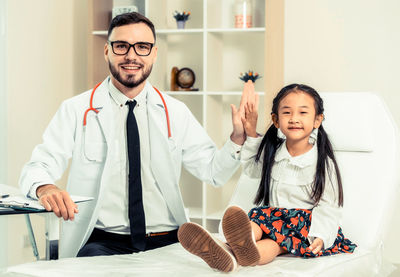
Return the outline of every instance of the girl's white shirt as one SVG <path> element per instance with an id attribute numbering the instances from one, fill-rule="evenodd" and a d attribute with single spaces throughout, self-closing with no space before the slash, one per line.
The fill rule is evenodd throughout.
<path id="1" fill-rule="evenodd" d="M 290 156 L 285 142 L 276 150 L 275 161 L 271 173 L 271 180 L 269 196 L 270 201 L 269 206 L 290 209 L 294 208 L 309 209 L 313 209 L 312 214 L 312 220 L 308 238 L 311 242 L 316 238 L 323 239 L 325 248 L 332 246 L 337 236 L 341 211 L 338 205 L 338 188 L 335 168 L 331 159 L 329 159 L 329 163 L 330 171 L 326 170 L 326 175 L 325 188 L 320 201 L 316 205 L 311 198 L 312 188 L 315 176 L 318 152 L 316 143 L 307 153 L 294 157 Z M 254 138 L 248 137 L 243 146 L 241 152 L 241 160 L 243 164 L 244 173 L 251 178 L 261 178 L 262 174 L 263 156 L 259 162 L 255 162 L 255 157 L 263 137 Z"/>

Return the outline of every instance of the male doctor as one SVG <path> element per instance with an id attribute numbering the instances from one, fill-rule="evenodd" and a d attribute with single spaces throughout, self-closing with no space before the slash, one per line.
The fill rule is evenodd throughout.
<path id="1" fill-rule="evenodd" d="M 38 200 L 49 211 L 64 219 L 60 241 L 59 257 L 90 256 L 124 254 L 153 249 L 177 242 L 177 228 L 188 220 L 178 185 L 182 165 L 197 178 L 216 186 L 223 185 L 239 167 L 238 152 L 245 139 L 241 119 L 244 103 L 237 109 L 232 107 L 233 132 L 229 141 L 219 150 L 183 103 L 165 94 L 160 95 L 147 80 L 157 56 L 156 35 L 152 21 L 137 13 L 129 13 L 114 17 L 108 31 L 108 40 L 104 48 L 104 56 L 111 74 L 94 91 L 90 90 L 63 102 L 43 135 L 43 143 L 35 147 L 30 160 L 23 168 L 20 179 L 20 186 L 25 195 Z M 62 175 L 72 157 L 66 192 L 53 185 Z M 82 203 L 78 212 L 77 205 L 70 199 L 70 194 L 95 197 L 93 201 Z"/>

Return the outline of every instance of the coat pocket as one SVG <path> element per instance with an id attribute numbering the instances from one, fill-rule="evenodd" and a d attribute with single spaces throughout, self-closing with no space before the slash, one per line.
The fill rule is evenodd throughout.
<path id="1" fill-rule="evenodd" d="M 91 162 L 102 162 L 105 160 L 107 152 L 107 144 L 104 142 L 87 142 L 84 144 L 83 155 L 85 160 Z"/>
<path id="2" fill-rule="evenodd" d="M 98 118 L 96 114 L 91 114 L 87 118 L 87 124 L 84 128 L 83 133 L 82 149 L 83 155 L 83 160 L 87 162 L 102 162 L 105 160 L 107 153 L 107 144 L 101 127 Z"/>

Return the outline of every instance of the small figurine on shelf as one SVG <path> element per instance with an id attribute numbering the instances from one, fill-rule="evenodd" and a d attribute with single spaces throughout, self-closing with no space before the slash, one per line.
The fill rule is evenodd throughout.
<path id="1" fill-rule="evenodd" d="M 175 11 L 173 15 L 176 20 L 178 29 L 184 29 L 185 23 L 189 18 L 190 12 L 184 12 L 186 11 L 181 12 Z"/>
<path id="2" fill-rule="evenodd" d="M 240 74 L 239 79 L 240 79 L 245 82 L 248 82 L 246 81 L 251 80 L 254 84 L 255 82 L 258 78 L 261 78 L 258 73 L 253 73 L 253 71 L 249 70 L 250 71 L 243 73 L 245 74 L 241 73 Z"/>

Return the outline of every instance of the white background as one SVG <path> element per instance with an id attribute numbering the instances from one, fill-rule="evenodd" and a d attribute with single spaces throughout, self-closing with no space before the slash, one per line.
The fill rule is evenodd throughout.
<path id="1" fill-rule="evenodd" d="M 6 1 L 0 1 L 0 183 L 6 183 L 6 165 L 5 167 L 6 159 L 6 137 L 5 133 L 6 129 L 6 62 L 6 25 Z M 2 216 L 0 219 L 0 267 L 5 266 L 7 259 L 6 260 L 7 247 L 6 243 L 7 239 L 7 217 Z"/>

